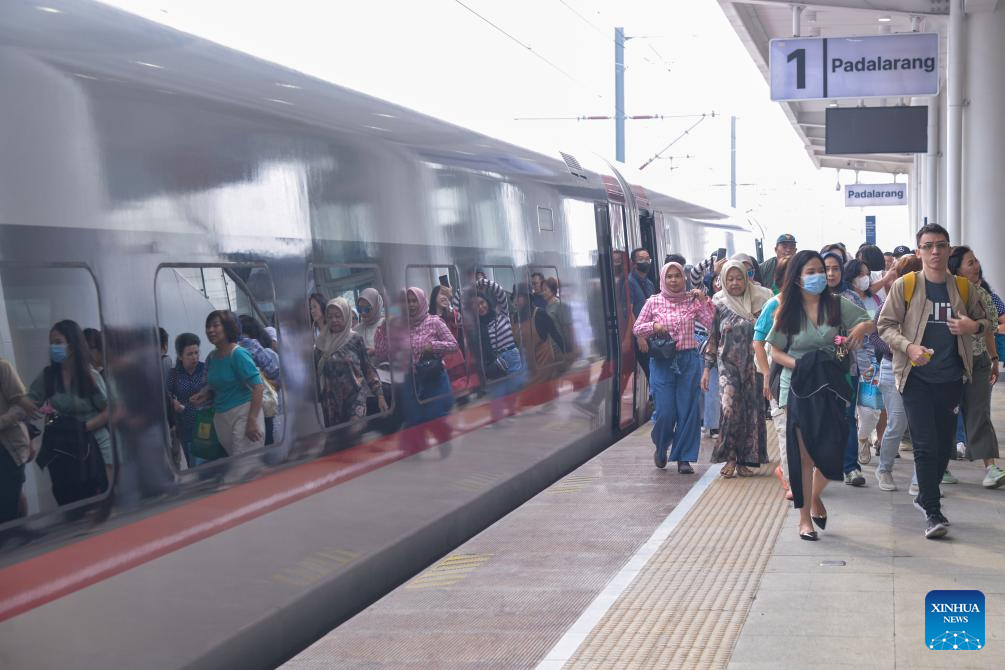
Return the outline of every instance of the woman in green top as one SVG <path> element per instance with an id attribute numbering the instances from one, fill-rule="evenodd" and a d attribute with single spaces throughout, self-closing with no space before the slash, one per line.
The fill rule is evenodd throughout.
<path id="1" fill-rule="evenodd" d="M 788 264 L 782 287 L 782 301 L 776 312 L 774 325 L 766 340 L 773 346 L 772 359 L 783 367 L 780 383 L 779 406 L 787 406 L 790 381 L 797 360 L 811 351 L 822 350 L 834 355 L 838 354 L 835 339 L 843 328 L 847 333 L 847 347 L 852 348 L 860 347 L 865 336 L 875 328 L 866 311 L 847 300 L 828 291 L 824 262 L 820 254 L 814 251 L 805 250 L 797 253 Z M 809 506 L 803 505 L 800 509 L 800 538 L 816 541 L 817 535 L 813 528 L 814 521 L 823 529 L 826 524 L 826 510 L 820 497 L 828 479 L 814 466 L 815 445 L 806 445 L 800 437 L 798 443 L 801 473 L 790 473 L 790 481 L 793 475 L 801 476 L 803 492 L 811 492 Z"/>
<path id="2" fill-rule="evenodd" d="M 102 457 L 105 477 L 95 476 L 86 481 L 60 482 L 60 468 L 50 468 L 50 476 L 53 480 L 53 491 L 60 506 L 102 493 L 111 480 L 114 461 L 111 438 L 107 426 L 109 413 L 105 381 L 91 366 L 91 356 L 83 334 L 78 324 L 70 319 L 55 323 L 49 334 L 49 355 L 51 363 L 35 379 L 30 386 L 29 395 L 42 409 L 43 413 L 67 416 L 82 422 L 86 431 L 94 438 Z"/>
<path id="3" fill-rule="evenodd" d="M 207 358 L 207 387 L 190 398 L 190 402 L 200 406 L 212 400 L 214 412 L 214 428 L 221 445 L 230 457 L 262 446 L 265 428 L 262 404 L 264 389 L 262 378 L 250 354 L 237 345 L 241 332 L 239 323 L 232 311 L 218 310 L 208 314 L 205 325 L 207 340 L 216 347 Z"/>

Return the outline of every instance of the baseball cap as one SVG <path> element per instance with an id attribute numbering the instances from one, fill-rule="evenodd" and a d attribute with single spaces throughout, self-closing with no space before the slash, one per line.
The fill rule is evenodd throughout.
<path id="1" fill-rule="evenodd" d="M 790 234 L 782 234 L 777 238 L 776 245 L 786 243 L 796 244 L 796 240 L 794 236 Z"/>
<path id="2" fill-rule="evenodd" d="M 899 245 L 892 252 L 894 256 L 898 258 L 904 255 L 912 253 L 911 249 L 904 245 Z"/>

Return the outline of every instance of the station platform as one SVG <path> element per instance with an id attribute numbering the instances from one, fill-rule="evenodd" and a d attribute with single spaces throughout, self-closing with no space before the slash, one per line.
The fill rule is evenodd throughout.
<path id="1" fill-rule="evenodd" d="M 711 441 L 705 437 L 695 475 L 680 475 L 672 462 L 665 471 L 654 468 L 648 424 L 610 448 L 332 632 L 283 666 L 287 670 L 415 668 L 457 669 L 704 668 L 758 669 L 855 667 L 872 668 L 999 668 L 1005 643 L 1005 491 L 982 489 L 980 464 L 953 460 L 950 465 L 960 484 L 944 486 L 944 512 L 952 522 L 949 537 L 935 541 L 923 538 L 924 521 L 908 493 L 913 455 L 905 450 L 894 466 L 898 492 L 880 492 L 874 475 L 877 459 L 863 468 L 868 485 L 861 489 L 834 482 L 824 494 L 830 520 L 818 543 L 798 539 L 798 513 L 785 501 L 771 464 L 750 478 L 720 479 L 718 465 L 707 464 Z M 978 589 L 986 595 L 986 647 L 980 650 L 954 653 L 929 650 L 925 636 L 925 595 L 935 589 Z M 993 411 L 1000 438 L 1005 435 L 1005 389 L 995 390 Z M 770 454 L 777 453 L 769 425 Z"/>

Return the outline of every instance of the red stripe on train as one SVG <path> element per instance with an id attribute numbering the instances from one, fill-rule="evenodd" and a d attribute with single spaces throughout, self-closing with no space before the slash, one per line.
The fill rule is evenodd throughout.
<path id="1" fill-rule="evenodd" d="M 428 425 L 422 425 L 349 448 L 343 451 L 275 473 L 89 538 L 67 545 L 0 570 L 0 622 L 8 619 L 246 522 L 421 451 L 404 451 L 397 447 L 403 433 L 414 431 L 417 439 L 423 436 Z M 584 380 L 589 387 L 594 374 L 599 371 L 595 384 L 611 376 L 607 363 L 595 363 L 591 367 L 532 387 L 498 400 L 531 406 L 548 402 L 542 395 L 562 381 Z M 493 422 L 490 405 L 484 404 L 453 413 L 448 422 L 455 437 L 481 428 Z"/>

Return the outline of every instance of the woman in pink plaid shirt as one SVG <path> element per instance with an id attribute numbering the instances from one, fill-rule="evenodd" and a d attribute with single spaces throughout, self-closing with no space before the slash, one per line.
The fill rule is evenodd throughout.
<path id="1" fill-rule="evenodd" d="M 655 447 L 654 460 L 657 468 L 664 468 L 669 460 L 677 461 L 680 474 L 693 474 L 692 462 L 697 460 L 700 446 L 700 379 L 702 372 L 702 363 L 694 333 L 695 321 L 710 329 L 715 310 L 713 303 L 700 289 L 687 292 L 683 266 L 678 263 L 670 262 L 663 265 L 660 275 L 660 293 L 648 298 L 632 329 L 636 336 L 647 338 L 672 338 L 676 343 L 677 354 L 671 361 L 652 356 L 650 362 L 650 384 L 655 403 L 652 437 Z"/>

